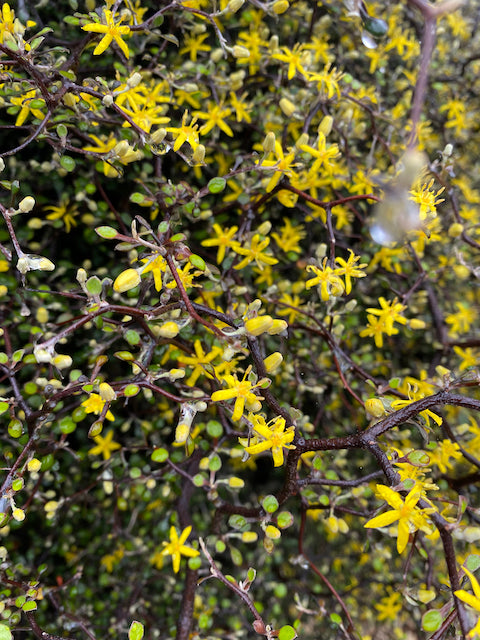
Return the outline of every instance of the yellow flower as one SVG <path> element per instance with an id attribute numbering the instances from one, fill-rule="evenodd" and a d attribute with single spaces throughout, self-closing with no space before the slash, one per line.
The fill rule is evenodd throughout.
<path id="1" fill-rule="evenodd" d="M 213 225 L 213 229 L 217 235 L 217 237 L 207 239 L 201 242 L 202 246 L 210 247 L 213 246 L 218 246 L 217 255 L 217 263 L 220 265 L 224 260 L 226 248 L 232 247 L 234 242 L 233 238 L 238 228 L 237 226 L 223 229 L 219 224 L 215 223 Z"/>
<path id="2" fill-rule="evenodd" d="M 10 100 L 11 104 L 21 107 L 14 126 L 20 126 L 25 122 L 30 112 L 35 117 L 41 120 L 44 118 L 44 114 L 40 109 L 31 107 L 29 103 L 33 100 L 37 100 L 36 95 L 36 90 L 32 89 L 24 94 L 23 96 L 17 97 L 12 97 Z"/>
<path id="3" fill-rule="evenodd" d="M 78 208 L 76 204 L 70 205 L 69 199 L 65 199 L 57 206 L 50 206 L 44 207 L 44 210 L 52 212 L 46 216 L 48 220 L 61 220 L 65 226 L 66 233 L 69 233 L 72 227 L 77 224 L 74 218 L 78 212 Z"/>
<path id="4" fill-rule="evenodd" d="M 255 234 L 252 239 L 249 248 L 241 247 L 239 243 L 235 242 L 231 245 L 234 251 L 238 254 L 246 256 L 243 260 L 234 267 L 237 270 L 242 269 L 254 260 L 261 271 L 263 269 L 264 264 L 271 265 L 277 264 L 278 260 L 272 257 L 271 255 L 263 253 L 264 249 L 269 246 L 270 241 L 269 237 L 262 240 L 260 234 Z"/>
<path id="5" fill-rule="evenodd" d="M 234 411 L 232 415 L 232 420 L 235 421 L 239 420 L 243 414 L 245 404 L 247 404 L 247 408 L 258 408 L 260 398 L 253 393 L 253 389 L 259 386 L 260 382 L 254 385 L 246 379 L 252 368 L 250 365 L 246 371 L 241 381 L 239 381 L 236 375 L 226 375 L 223 379 L 227 384 L 229 388 L 216 391 L 211 396 L 212 401 L 216 402 L 235 398 Z"/>
<path id="6" fill-rule="evenodd" d="M 421 494 L 415 487 L 409 492 L 404 501 L 399 493 L 384 485 L 377 485 L 376 490 L 380 497 L 388 503 L 393 509 L 377 516 L 368 521 L 364 526 L 367 528 L 381 528 L 392 524 L 398 521 L 397 546 L 397 550 L 400 555 L 407 546 L 410 534 L 419 529 L 431 534 L 431 529 L 428 527 L 426 515 L 434 511 L 434 509 L 420 509 L 416 506 Z"/>
<path id="7" fill-rule="evenodd" d="M 113 432 L 111 429 L 104 438 L 100 435 L 94 437 L 95 446 L 89 450 L 89 454 L 94 455 L 103 455 L 104 460 L 110 459 L 112 452 L 121 448 L 121 445 L 113 440 Z"/>
<path id="8" fill-rule="evenodd" d="M 111 11 L 107 9 L 104 9 L 104 14 L 105 24 L 95 22 L 89 23 L 83 26 L 82 29 L 86 31 L 105 34 L 94 50 L 93 55 L 99 55 L 107 49 L 113 40 L 115 41 L 122 51 L 127 59 L 129 57 L 129 52 L 127 44 L 123 41 L 121 36 L 130 35 L 130 27 L 126 25 L 120 26 L 120 24 L 124 18 L 120 18 L 119 22 L 116 25 Z"/>
<path id="9" fill-rule="evenodd" d="M 463 565 L 463 570 L 470 580 L 474 593 L 474 595 L 462 589 L 454 592 L 455 596 L 460 600 L 468 605 L 478 612 L 480 612 L 480 586 L 474 575 Z M 474 627 L 469 631 L 468 636 L 473 638 L 476 635 L 480 635 L 480 617 L 479 617 Z"/>
<path id="10" fill-rule="evenodd" d="M 249 420 L 254 424 L 254 434 L 259 441 L 251 445 L 245 447 L 247 453 L 254 455 L 271 449 L 274 466 L 282 466 L 284 459 L 284 448 L 289 449 L 295 449 L 294 445 L 290 444 L 294 438 L 295 434 L 293 425 L 285 429 L 286 420 L 282 417 L 278 416 L 266 423 L 264 418 L 253 414 L 249 414 Z"/>
<path id="11" fill-rule="evenodd" d="M 199 551 L 185 545 L 185 543 L 192 530 L 192 526 L 186 527 L 179 536 L 175 527 L 173 525 L 170 529 L 170 543 L 163 542 L 165 548 L 161 551 L 161 555 L 171 555 L 172 559 L 173 569 L 175 573 L 178 573 L 180 566 L 181 556 L 192 557 L 196 557 L 199 555 Z"/>
<path id="12" fill-rule="evenodd" d="M 99 394 L 91 393 L 87 400 L 83 401 L 80 405 L 84 407 L 86 414 L 93 413 L 98 416 L 102 413 L 105 403 Z M 109 409 L 106 414 L 106 418 L 111 421 L 115 419 L 113 415 Z"/>

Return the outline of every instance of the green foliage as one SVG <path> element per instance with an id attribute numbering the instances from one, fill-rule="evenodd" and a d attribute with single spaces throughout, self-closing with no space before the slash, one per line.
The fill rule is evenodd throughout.
<path id="1" fill-rule="evenodd" d="M 0 61 L 2 65 L 0 184 L 0 414 L 3 418 L 0 508 L 0 640 L 25 632 L 40 637 L 232 639 L 258 634 L 266 638 L 363 638 L 480 635 L 478 478 L 480 468 L 478 290 L 480 236 L 478 134 L 480 86 L 478 2 L 362 1 L 217 0 L 62 2 L 3 4 L 0 13 Z"/>

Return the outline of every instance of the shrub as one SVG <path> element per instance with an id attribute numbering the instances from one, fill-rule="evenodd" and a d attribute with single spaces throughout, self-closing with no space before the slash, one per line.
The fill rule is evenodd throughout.
<path id="1" fill-rule="evenodd" d="M 478 39 L 475 10 L 459 1 L 389 3 L 234 0 L 181 0 L 170 2 L 71 2 L 3 4 L 0 15 L 2 170 L 0 411 L 2 415 L 1 571 L 0 640 L 25 631 L 43 639 L 116 637 L 243 638 L 254 633 L 267 638 L 372 638 L 479 634 L 480 587 L 474 573 L 480 563 L 477 488 L 480 467 L 478 295 L 479 204 L 477 150 L 479 81 Z"/>

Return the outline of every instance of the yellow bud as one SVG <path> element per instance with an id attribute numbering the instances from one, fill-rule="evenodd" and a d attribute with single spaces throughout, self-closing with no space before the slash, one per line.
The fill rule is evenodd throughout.
<path id="1" fill-rule="evenodd" d="M 338 530 L 342 533 L 348 533 L 349 529 L 348 525 L 344 519 L 340 518 L 338 518 L 337 521 L 338 526 Z"/>
<path id="2" fill-rule="evenodd" d="M 22 509 L 18 508 L 15 508 L 12 513 L 13 518 L 17 521 L 21 522 L 21 521 L 25 520 L 25 513 Z"/>
<path id="3" fill-rule="evenodd" d="M 291 117 L 295 112 L 297 108 L 295 104 L 288 99 L 286 98 L 281 98 L 279 104 L 280 107 L 282 111 L 287 117 Z"/>
<path id="4" fill-rule="evenodd" d="M 461 280 L 465 280 L 469 278 L 470 276 L 470 271 L 467 266 L 459 264 L 458 264 L 453 267 L 453 270 L 456 276 Z"/>
<path id="5" fill-rule="evenodd" d="M 43 221 L 39 218 L 35 217 L 34 218 L 30 218 L 27 223 L 27 227 L 30 229 L 35 230 L 41 229 L 43 225 Z"/>
<path id="6" fill-rule="evenodd" d="M 262 146 L 265 153 L 270 153 L 274 151 L 275 147 L 275 134 L 272 132 L 268 132 L 266 135 Z"/>
<path id="7" fill-rule="evenodd" d="M 295 146 L 298 150 L 301 146 L 308 145 L 309 138 L 308 134 L 305 132 L 300 135 L 295 144 Z"/>
<path id="8" fill-rule="evenodd" d="M 426 604 L 432 601 L 436 597 L 436 593 L 434 589 L 419 589 L 417 593 L 418 600 L 424 604 Z"/>
<path id="9" fill-rule="evenodd" d="M 332 129 L 333 124 L 333 120 L 332 116 L 328 115 L 322 119 L 322 120 L 317 130 L 319 134 L 322 133 L 325 137 L 328 136 Z"/>
<path id="10" fill-rule="evenodd" d="M 233 13 L 234 13 L 240 9 L 243 5 L 245 1 L 246 0 L 230 0 L 227 6 L 227 10 Z"/>
<path id="11" fill-rule="evenodd" d="M 462 224 L 458 223 L 454 223 L 449 227 L 448 231 L 448 235 L 453 238 L 459 237 L 462 233 L 464 228 Z"/>
<path id="12" fill-rule="evenodd" d="M 228 481 L 228 485 L 232 488 L 243 488 L 244 486 L 244 481 L 240 478 L 233 476 L 231 477 L 230 477 Z"/>
<path id="13" fill-rule="evenodd" d="M 288 323 L 284 320 L 278 319 L 274 319 L 272 324 L 270 328 L 268 329 L 268 333 L 271 335 L 276 335 L 281 333 L 287 329 L 288 327 Z"/>
<path id="14" fill-rule="evenodd" d="M 175 433 L 175 442 L 181 444 L 185 443 L 189 435 L 190 431 L 190 424 L 181 423 L 177 425 Z"/>
<path id="15" fill-rule="evenodd" d="M 136 287 L 140 282 L 140 276 L 136 269 L 130 268 L 120 273 L 117 277 L 114 282 L 113 287 L 114 291 L 119 292 L 124 292 L 132 289 Z"/>
<path id="16" fill-rule="evenodd" d="M 265 221 L 258 227 L 257 232 L 261 235 L 267 236 L 270 231 L 272 226 L 272 225 L 270 221 Z M 258 308 L 260 308 L 260 304 Z"/>
<path id="17" fill-rule="evenodd" d="M 35 200 L 32 196 L 28 196 L 24 198 L 23 198 L 19 204 L 19 209 L 22 213 L 26 213 L 31 211 L 34 208 L 35 204 Z"/>
<path id="18" fill-rule="evenodd" d="M 185 377 L 185 370 L 183 369 L 179 369 L 176 368 L 169 370 L 168 375 L 169 380 L 173 382 L 174 381 Z"/>
<path id="19" fill-rule="evenodd" d="M 410 328 L 415 330 L 420 329 L 425 329 L 426 327 L 426 323 L 422 320 L 414 318 L 408 322 Z"/>
<path id="20" fill-rule="evenodd" d="M 437 375 L 442 376 L 449 376 L 451 372 L 450 371 L 450 370 L 445 367 L 441 365 L 437 365 L 435 369 Z"/>
<path id="21" fill-rule="evenodd" d="M 264 315 L 262 316 L 258 316 L 245 321 L 245 329 L 247 333 L 253 336 L 257 336 L 262 334 L 269 330 L 272 326 L 274 321 L 272 317 L 268 315 Z"/>
<path id="22" fill-rule="evenodd" d="M 275 352 L 270 355 L 263 360 L 267 373 L 272 373 L 280 366 L 283 361 L 283 355 L 279 352 Z"/>
<path id="23" fill-rule="evenodd" d="M 273 525 L 268 525 L 265 529 L 265 535 L 269 538 L 273 540 L 275 539 L 279 539 L 281 537 L 281 533 L 279 529 Z"/>
<path id="24" fill-rule="evenodd" d="M 198 144 L 192 156 L 192 160 L 194 164 L 204 164 L 206 150 L 204 145 L 200 144 Z"/>
<path id="25" fill-rule="evenodd" d="M 42 323 L 42 324 L 47 322 L 49 318 L 49 314 L 48 310 L 44 307 L 39 307 L 36 312 L 36 318 L 37 322 Z"/>
<path id="26" fill-rule="evenodd" d="M 162 143 L 165 138 L 167 134 L 167 132 L 165 128 L 159 128 L 151 134 L 151 138 L 154 143 L 158 144 Z"/>
<path id="27" fill-rule="evenodd" d="M 73 362 L 71 356 L 63 354 L 57 354 L 53 359 L 52 361 L 55 367 L 60 370 L 68 368 L 72 366 Z"/>
<path id="28" fill-rule="evenodd" d="M 139 85 L 142 80 L 142 75 L 138 72 L 134 72 L 131 77 L 127 80 L 127 83 L 126 83 L 129 88 L 133 88 Z"/>
<path id="29" fill-rule="evenodd" d="M 172 338 L 178 335 L 179 331 L 179 325 L 173 321 L 166 322 L 157 329 L 157 334 L 161 337 L 168 338 Z"/>
<path id="30" fill-rule="evenodd" d="M 381 399 L 377 398 L 371 398 L 365 401 L 365 409 L 366 413 L 375 418 L 379 418 L 386 414 L 385 408 L 383 403 Z"/>
<path id="31" fill-rule="evenodd" d="M 63 97 L 63 101 L 65 105 L 71 108 L 73 108 L 78 100 L 77 100 L 75 95 L 71 93 L 67 92 L 68 93 L 65 93 Z"/>
<path id="32" fill-rule="evenodd" d="M 235 58 L 246 58 L 250 57 L 250 52 L 247 48 L 240 45 L 235 45 L 232 49 L 232 53 Z"/>
<path id="33" fill-rule="evenodd" d="M 106 382 L 102 382 L 99 386 L 99 393 L 102 400 L 106 402 L 109 402 L 116 399 L 116 393 L 112 387 L 107 383 Z"/>
<path id="34" fill-rule="evenodd" d="M 54 513 L 57 509 L 59 505 L 59 502 L 54 500 L 49 500 L 44 506 L 45 511 L 48 513 Z"/>
<path id="35" fill-rule="evenodd" d="M 288 0 L 276 0 L 273 5 L 272 8 L 274 13 L 278 15 L 282 14 L 287 11 L 289 7 L 289 3 Z"/>
<path id="36" fill-rule="evenodd" d="M 32 472 L 36 472 L 40 470 L 42 464 L 41 461 L 36 458 L 33 458 L 28 462 L 27 467 L 28 471 Z"/>
<path id="37" fill-rule="evenodd" d="M 334 516 L 330 516 L 327 520 L 326 526 L 333 534 L 337 533 L 339 529 L 338 522 L 337 518 Z"/>
<path id="38" fill-rule="evenodd" d="M 258 538 L 258 534 L 256 532 L 252 531 L 244 531 L 241 536 L 242 542 L 248 543 L 252 542 L 256 542 Z"/>
<path id="39" fill-rule="evenodd" d="M 0 285 L 0 297 L 2 297 L 6 295 L 8 291 L 8 288 L 4 285 Z"/>

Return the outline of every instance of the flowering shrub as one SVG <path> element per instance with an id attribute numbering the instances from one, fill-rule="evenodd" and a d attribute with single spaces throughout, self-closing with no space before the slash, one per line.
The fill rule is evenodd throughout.
<path id="1" fill-rule="evenodd" d="M 0 501 L 0 640 L 20 637 L 22 630 L 38 638 L 202 638 L 345 638 L 478 637 L 480 537 L 477 485 L 480 471 L 478 289 L 480 239 L 478 133 L 479 76 L 478 2 L 410 0 L 403 2 L 248 0 L 183 0 L 161 3 L 139 0 L 3 4 L 0 14 L 1 103 L 0 246 L 0 395 L 2 474 Z"/>

